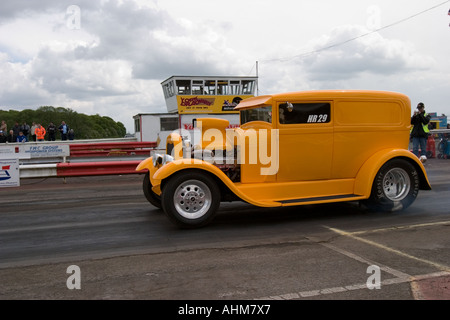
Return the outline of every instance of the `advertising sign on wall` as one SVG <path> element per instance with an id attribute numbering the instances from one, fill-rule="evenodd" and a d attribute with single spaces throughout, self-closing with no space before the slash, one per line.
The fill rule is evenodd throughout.
<path id="1" fill-rule="evenodd" d="M 29 154 L 31 158 L 54 157 L 62 157 L 70 155 L 70 149 L 69 145 L 61 144 L 62 145 L 50 144 L 44 144 L 40 145 L 36 144 L 29 144 L 31 145 L 25 144 L 27 145 L 19 146 L 20 153 Z"/>
<path id="2" fill-rule="evenodd" d="M 57 144 L 35 143 L 22 143 L 24 144 L 4 145 L 0 146 L 0 159 L 6 159 L 17 158 L 22 159 L 37 158 L 60 157 L 70 156 L 70 146 L 67 144 Z"/>
<path id="3" fill-rule="evenodd" d="M 177 95 L 178 109 L 179 114 L 193 113 L 210 113 L 214 114 L 227 113 L 240 113 L 233 108 L 238 105 L 240 101 L 246 98 L 253 97 L 250 95 L 229 96 L 195 95 L 196 96 L 188 95 Z"/>
<path id="4" fill-rule="evenodd" d="M 19 160 L 17 159 L 0 159 L 0 187 L 15 187 L 20 186 L 19 162 Z"/>

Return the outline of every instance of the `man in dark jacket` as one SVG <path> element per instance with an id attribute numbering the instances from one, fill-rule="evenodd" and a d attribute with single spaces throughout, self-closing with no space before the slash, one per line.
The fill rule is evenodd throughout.
<path id="1" fill-rule="evenodd" d="M 17 139 L 16 134 L 15 136 L 14 132 L 12 128 L 9 132 L 9 135 L 7 135 L 7 141 L 5 142 L 11 143 L 15 143 Z"/>
<path id="2" fill-rule="evenodd" d="M 2 130 L 0 130 L 0 143 L 6 143 L 7 139 L 6 135 L 4 134 Z"/>
<path id="3" fill-rule="evenodd" d="M 428 125 L 431 118 L 425 111 L 424 103 L 420 102 L 417 107 L 417 110 L 414 111 L 414 115 L 411 118 L 411 125 L 413 125 L 411 131 L 411 135 L 413 146 L 413 153 L 419 158 L 419 146 L 420 148 L 420 152 L 421 156 L 426 156 L 426 151 L 427 141 L 429 133 Z"/>
<path id="4" fill-rule="evenodd" d="M 20 126 L 18 122 L 15 122 L 14 126 L 12 128 L 13 131 L 15 136 L 17 137 L 19 134 L 20 130 Z"/>
<path id="5" fill-rule="evenodd" d="M 69 126 L 64 122 L 66 121 L 62 121 L 61 125 L 58 128 L 58 129 L 61 133 L 61 140 L 67 140 L 67 136 L 69 131 Z"/>
<path id="6" fill-rule="evenodd" d="M 50 122 L 50 123 L 47 129 L 48 136 L 48 140 L 51 141 L 55 141 L 56 139 L 56 132 L 57 128 L 56 127 L 53 123 L 54 122 Z"/>

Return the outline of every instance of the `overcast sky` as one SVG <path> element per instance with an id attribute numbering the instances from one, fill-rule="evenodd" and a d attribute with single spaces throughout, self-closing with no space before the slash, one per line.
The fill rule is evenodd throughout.
<path id="1" fill-rule="evenodd" d="M 34 109 L 44 105 L 69 108 L 81 113 L 108 116 L 123 123 L 129 132 L 134 133 L 132 117 L 139 113 L 167 112 L 160 83 L 173 75 L 254 76 L 258 70 L 259 82 L 259 95 L 282 92 L 321 89 L 370 89 L 402 92 L 410 97 L 414 108 L 422 100 L 428 112 L 450 115 L 450 1 L 432 0 L 341 0 L 188 0 L 106 0 L 102 1 L 86 0 L 9 0 L 0 2 L 0 108 L 4 110 Z"/>

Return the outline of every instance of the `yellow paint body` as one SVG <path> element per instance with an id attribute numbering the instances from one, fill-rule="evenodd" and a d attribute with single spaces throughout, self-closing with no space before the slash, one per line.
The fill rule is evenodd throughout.
<path id="1" fill-rule="evenodd" d="M 297 92 L 260 96 L 242 100 L 235 110 L 242 111 L 259 108 L 263 106 L 271 107 L 270 121 L 249 121 L 237 129 L 227 129 L 227 120 L 202 118 L 202 134 L 212 133 L 202 142 L 201 149 L 225 150 L 231 145 L 246 151 L 240 163 L 240 182 L 232 182 L 217 165 L 198 159 L 181 159 L 178 155 L 172 162 L 154 167 L 151 158 L 144 160 L 136 170 L 148 169 L 154 192 L 159 195 L 164 180 L 183 170 L 201 170 L 209 173 L 243 201 L 262 207 L 271 207 L 344 201 L 360 200 L 369 198 L 375 176 L 384 163 L 395 158 L 402 158 L 414 165 L 419 173 L 421 189 L 431 189 L 424 166 L 415 155 L 408 151 L 411 109 L 409 97 L 399 93 L 376 91 L 334 91 L 315 91 Z M 287 102 L 295 105 L 324 103 L 328 108 L 326 114 L 312 114 L 302 123 L 287 123 L 285 119 Z M 255 152 L 260 155 L 265 153 L 272 156 L 272 160 L 269 164 L 260 157 L 251 158 Z M 265 170 L 269 170 L 271 166 L 278 169 L 270 174 L 260 174 Z M 212 139 L 211 135 L 224 136 L 223 140 Z M 172 136 L 171 142 L 179 141 Z M 217 131 L 206 131 L 213 128 Z"/>

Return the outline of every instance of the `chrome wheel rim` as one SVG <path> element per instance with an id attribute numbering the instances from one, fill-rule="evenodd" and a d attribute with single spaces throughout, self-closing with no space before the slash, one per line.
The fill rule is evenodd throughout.
<path id="1" fill-rule="evenodd" d="M 211 207 L 212 199 L 211 191 L 206 184 L 200 181 L 196 180 L 188 180 L 180 185 L 176 190 L 174 196 L 174 204 L 176 209 L 179 214 L 185 218 L 190 219 L 196 219 L 202 217 L 209 209 Z"/>
<path id="2" fill-rule="evenodd" d="M 398 201 L 404 199 L 408 194 L 410 190 L 410 185 L 411 185 L 409 176 L 406 171 L 400 168 L 393 168 L 386 173 L 383 179 L 383 190 L 387 198 L 393 201 Z"/>

